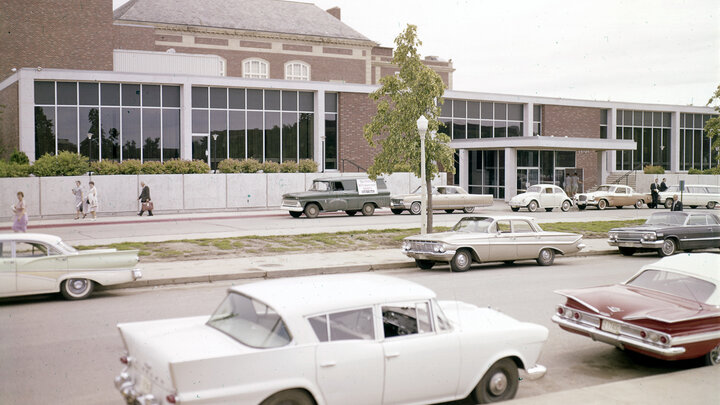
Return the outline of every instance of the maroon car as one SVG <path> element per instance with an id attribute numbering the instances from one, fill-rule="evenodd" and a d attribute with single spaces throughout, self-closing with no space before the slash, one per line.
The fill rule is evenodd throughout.
<path id="1" fill-rule="evenodd" d="M 628 350 L 664 360 L 690 359 L 703 357 L 707 365 L 720 365 L 720 281 L 720 255 L 708 253 L 684 254 L 664 258 L 657 262 L 643 267 L 637 274 L 622 284 L 555 292 L 566 297 L 566 303 L 557 307 L 556 313 L 552 318 L 562 329 Z"/>

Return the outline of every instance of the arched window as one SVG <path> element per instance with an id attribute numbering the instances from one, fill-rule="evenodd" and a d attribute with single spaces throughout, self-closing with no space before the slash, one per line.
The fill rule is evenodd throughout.
<path id="1" fill-rule="evenodd" d="M 243 77 L 248 78 L 265 78 L 265 79 L 269 77 L 269 65 L 267 61 L 256 58 L 251 59 L 247 59 L 243 61 Z"/>
<path id="2" fill-rule="evenodd" d="M 310 65 L 304 62 L 298 61 L 290 61 L 285 64 L 285 80 L 301 80 L 310 81 Z"/>

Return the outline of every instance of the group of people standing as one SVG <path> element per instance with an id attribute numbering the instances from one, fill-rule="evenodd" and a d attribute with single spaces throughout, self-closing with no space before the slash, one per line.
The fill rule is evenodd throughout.
<path id="1" fill-rule="evenodd" d="M 81 181 L 76 181 L 76 187 L 72 189 L 72 192 L 75 197 L 75 209 L 76 213 L 74 219 L 80 219 L 80 217 L 85 218 L 89 212 L 92 216 L 91 220 L 96 220 L 96 214 L 98 206 L 98 194 L 93 181 L 89 180 L 87 194 L 81 185 Z"/>
<path id="2" fill-rule="evenodd" d="M 574 196 L 578 193 L 580 185 L 582 182 L 578 176 L 577 172 L 573 172 L 572 174 L 566 174 L 564 184 L 564 188 L 567 195 L 572 198 Z"/>
<path id="3" fill-rule="evenodd" d="M 651 183 L 650 188 L 652 200 L 652 203 L 647 205 L 650 208 L 660 208 L 659 193 L 665 191 L 669 188 L 666 184 L 666 178 L 663 178 L 661 183 L 658 184 L 658 178 L 655 178 L 653 183 Z M 683 211 L 683 207 L 682 203 L 679 199 L 677 194 L 673 194 L 673 202 L 670 208 L 671 211 Z"/>

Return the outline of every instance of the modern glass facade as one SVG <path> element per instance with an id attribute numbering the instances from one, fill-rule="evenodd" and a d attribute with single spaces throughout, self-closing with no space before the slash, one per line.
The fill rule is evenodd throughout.
<path id="1" fill-rule="evenodd" d="M 514 104 L 452 99 L 445 99 L 441 109 L 439 132 L 445 133 L 452 139 L 469 139 L 503 137 L 514 137 L 523 135 L 523 104 Z"/>
<path id="2" fill-rule="evenodd" d="M 45 154 L 55 154 L 61 151 L 72 151 L 87 156 L 92 160 L 124 160 L 128 159 L 153 160 L 166 160 L 180 157 L 180 86 L 134 84 L 130 83 L 105 83 L 38 81 L 34 82 L 35 103 L 35 159 Z"/>
<path id="3" fill-rule="evenodd" d="M 616 170 L 638 170 L 648 165 L 661 166 L 668 170 L 670 169 L 671 145 L 670 141 L 671 123 L 671 114 L 667 112 L 658 112 L 623 110 L 617 110 L 617 116 L 616 139 L 634 140 L 637 145 L 637 149 L 633 151 L 616 151 Z"/>
<path id="4" fill-rule="evenodd" d="M 327 170 L 337 170 L 338 168 L 338 112 L 338 93 L 325 93 L 325 139 L 324 162 L 324 168 Z"/>
<path id="5" fill-rule="evenodd" d="M 711 139 L 707 137 L 707 133 L 704 129 L 706 123 L 713 115 L 693 114 L 689 114 L 681 113 L 680 118 L 680 170 L 688 170 L 692 168 L 701 170 L 720 165 L 720 154 L 718 150 L 712 148 L 711 143 Z"/>
<path id="6" fill-rule="evenodd" d="M 313 158 L 313 145 L 314 93 L 308 92 L 216 87 L 192 87 L 192 114 L 193 158 L 204 159 L 204 155 L 208 155 L 213 170 L 219 162 L 228 158 L 240 159 L 253 158 L 262 161 L 282 162 Z"/>
<path id="7" fill-rule="evenodd" d="M 469 168 L 469 188 L 468 192 L 474 194 L 491 194 L 496 198 L 504 198 L 505 194 L 505 159 L 504 150 L 473 150 L 468 152 Z"/>
<path id="8" fill-rule="evenodd" d="M 518 193 L 532 185 L 539 184 L 554 184 L 563 188 L 566 169 L 571 169 L 576 170 L 576 151 L 529 150 L 517 150 L 517 175 L 516 177 Z"/>

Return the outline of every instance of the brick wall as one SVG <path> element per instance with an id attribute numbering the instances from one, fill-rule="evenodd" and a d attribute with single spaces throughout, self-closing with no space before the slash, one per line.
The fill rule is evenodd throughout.
<path id="1" fill-rule="evenodd" d="M 58 1 L 36 0 L 3 0 L 0 15 L 0 81 L 9 76 L 12 68 L 32 67 L 103 70 L 112 70 L 112 57 L 113 33 L 111 28 L 113 16 L 112 0 L 72 0 Z"/>
<path id="2" fill-rule="evenodd" d="M 3 111 L 0 115 L 0 139 L 1 145 L 4 150 L 4 154 L 0 158 L 8 158 L 13 151 L 19 148 L 19 131 L 18 98 L 18 84 L 17 82 L 0 91 L 0 111 Z"/>
<path id="3" fill-rule="evenodd" d="M 369 98 L 368 94 L 360 93 L 339 93 L 339 110 L 338 115 L 339 137 L 338 142 L 339 148 L 338 167 L 342 169 L 341 162 L 342 159 L 347 158 L 367 169 L 373 162 L 373 158 L 378 151 L 370 147 L 363 135 L 363 128 L 366 123 L 369 123 L 377 111 L 374 101 Z M 350 169 L 346 167 L 349 172 L 355 169 Z"/>
<path id="4" fill-rule="evenodd" d="M 154 35 L 154 27 L 142 27 L 118 24 L 112 26 L 113 36 L 113 48 L 117 49 L 134 50 L 153 51 L 155 47 L 155 40 L 161 40 L 159 36 Z M 177 39 L 182 40 L 182 36 L 176 36 Z"/>

